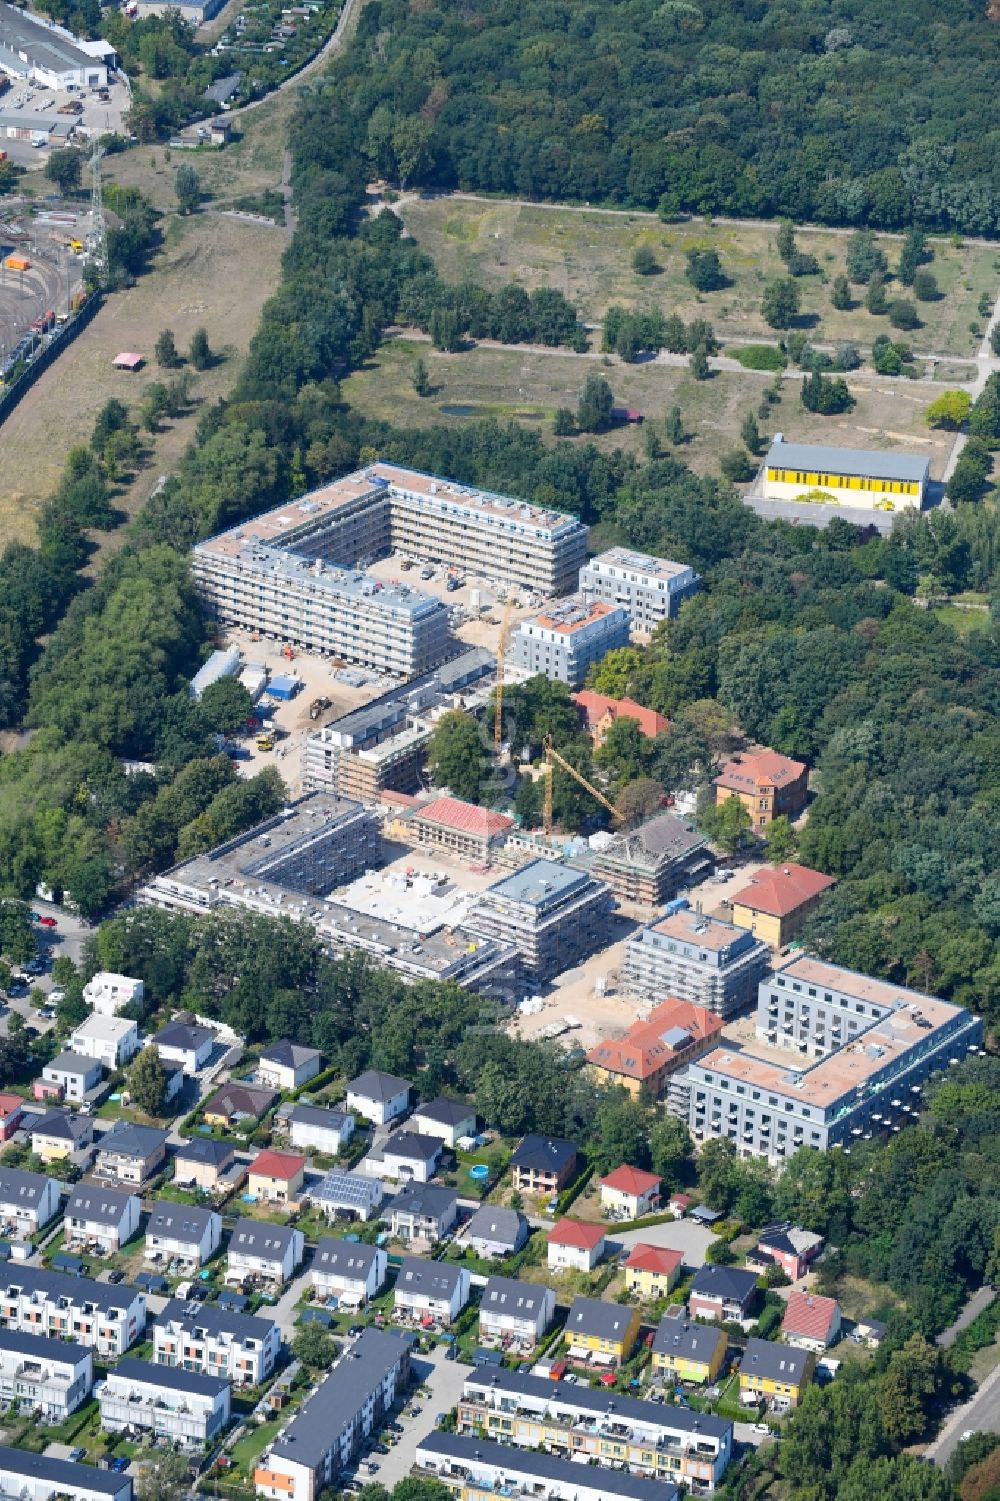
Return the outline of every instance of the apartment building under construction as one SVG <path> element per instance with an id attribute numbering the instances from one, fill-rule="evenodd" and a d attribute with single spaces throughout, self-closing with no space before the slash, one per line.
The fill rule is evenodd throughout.
<path id="1" fill-rule="evenodd" d="M 705 839 L 690 822 L 669 811 L 648 820 L 635 829 L 614 836 L 604 849 L 598 851 L 590 867 L 594 875 L 608 884 L 615 896 L 631 905 L 651 910 L 663 906 L 681 887 L 693 884 L 711 871 L 713 863 Z"/>
<path id="2" fill-rule="evenodd" d="M 770 947 L 746 930 L 689 909 L 673 913 L 631 935 L 624 946 L 623 987 L 627 992 L 655 1004 L 668 995 L 705 1007 L 726 1020 L 754 1003 L 760 981 L 770 966 Z"/>
<path id="3" fill-rule="evenodd" d="M 486 889 L 470 910 L 465 924 L 470 930 L 515 948 L 528 975 L 540 983 L 579 962 L 607 940 L 607 918 L 612 904 L 608 887 L 580 870 L 538 858 Z"/>

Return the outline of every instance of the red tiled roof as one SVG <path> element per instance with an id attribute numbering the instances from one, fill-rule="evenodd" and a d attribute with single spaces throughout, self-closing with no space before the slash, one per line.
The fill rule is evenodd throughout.
<path id="1" fill-rule="evenodd" d="M 6 1117 L 15 1113 L 24 1106 L 24 1100 L 16 1094 L 4 1093 L 0 1095 L 0 1117 Z"/>
<path id="2" fill-rule="evenodd" d="M 637 1270 L 669 1275 L 682 1265 L 682 1253 L 672 1248 L 659 1247 L 646 1243 L 636 1243 L 633 1248 L 625 1264 L 627 1269 Z"/>
<path id="3" fill-rule="evenodd" d="M 671 721 L 657 712 L 647 708 L 629 698 L 615 699 L 586 689 L 572 695 L 574 703 L 582 710 L 588 729 L 593 730 L 608 712 L 615 719 L 630 718 L 635 720 L 644 734 L 651 738 L 670 729 Z"/>
<path id="4" fill-rule="evenodd" d="M 638 1197 L 659 1187 L 661 1180 L 658 1175 L 623 1164 L 601 1180 L 601 1186 Z"/>
<path id="5" fill-rule="evenodd" d="M 762 784 L 781 788 L 797 780 L 807 769 L 806 764 L 784 756 L 772 750 L 766 750 L 756 754 L 744 754 L 731 760 L 714 780 L 714 785 L 742 792 L 752 791 Z"/>
<path id="6" fill-rule="evenodd" d="M 506 832 L 513 827 L 513 819 L 450 796 L 442 795 L 417 810 L 416 817 L 463 832 L 471 833 L 484 838 L 491 838 Z"/>
<path id="7" fill-rule="evenodd" d="M 820 1340 L 826 1340 L 839 1306 L 835 1299 L 796 1290 L 790 1293 L 785 1314 L 782 1323 L 782 1332 Z"/>
<path id="8" fill-rule="evenodd" d="M 693 1201 L 693 1196 L 683 1193 L 674 1193 L 668 1202 L 671 1204 L 677 1204 L 687 1208 Z"/>
<path id="9" fill-rule="evenodd" d="M 764 868 L 751 878 L 749 884 L 734 894 L 731 899 L 734 906 L 741 905 L 777 917 L 785 917 L 793 913 L 802 905 L 836 883 L 834 879 L 810 868 L 796 864 L 787 864 L 779 868 Z"/>
<path id="10" fill-rule="evenodd" d="M 587 1062 L 616 1074 L 643 1081 L 649 1078 L 681 1051 L 663 1040 L 665 1034 L 676 1027 L 687 1032 L 696 1043 L 720 1034 L 724 1024 L 720 1017 L 703 1007 L 671 997 L 653 1009 L 646 1019 L 634 1022 L 622 1038 L 602 1040 L 587 1053 Z"/>
<path id="11" fill-rule="evenodd" d="M 292 1180 L 305 1167 L 306 1157 L 269 1150 L 265 1150 L 260 1153 L 250 1165 L 250 1174 L 278 1179 Z"/>
<path id="12" fill-rule="evenodd" d="M 562 1218 L 554 1227 L 548 1237 L 548 1243 L 574 1246 L 583 1249 L 593 1249 L 604 1239 L 605 1231 L 601 1225 L 588 1223 L 568 1218 Z"/>

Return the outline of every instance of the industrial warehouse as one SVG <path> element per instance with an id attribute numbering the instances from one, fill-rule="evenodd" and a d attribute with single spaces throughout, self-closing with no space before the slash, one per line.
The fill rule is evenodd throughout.
<path id="1" fill-rule="evenodd" d="M 87 41 L 76 38 L 69 31 L 7 3 L 0 3 L 0 70 L 19 81 L 38 83 L 53 89 L 72 88 L 104 89 L 108 84 L 108 66 L 116 61 L 114 48 L 104 40 Z"/>

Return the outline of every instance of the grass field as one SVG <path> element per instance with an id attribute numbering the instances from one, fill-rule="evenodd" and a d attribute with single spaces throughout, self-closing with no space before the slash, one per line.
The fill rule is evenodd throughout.
<path id="1" fill-rule="evenodd" d="M 661 424 L 672 405 L 679 405 L 690 437 L 679 453 L 698 472 L 717 472 L 720 453 L 739 445 L 739 429 L 747 411 L 755 412 L 771 376 L 748 372 L 719 372 L 706 382 L 695 382 L 686 368 L 657 362 L 629 366 L 585 356 L 478 347 L 457 355 L 438 354 L 426 343 L 400 339 L 383 347 L 369 364 L 343 383 L 344 399 L 368 415 L 402 426 L 426 426 L 443 421 L 457 425 L 475 418 L 518 419 L 551 438 L 551 420 L 557 406 L 574 409 L 586 375 L 597 369 L 608 377 L 617 401 L 640 409 L 648 421 Z M 779 429 L 791 440 L 873 448 L 905 448 L 928 454 L 933 477 L 940 477 L 951 448 L 951 435 L 927 430 L 922 416 L 934 393 L 928 384 L 852 376 L 849 382 L 857 403 L 850 415 L 826 418 L 805 412 L 799 400 L 798 382 L 788 379 L 765 427 L 769 436 Z M 642 449 L 643 433 L 640 427 L 623 427 L 591 440 L 606 448 Z M 434 395 L 420 399 L 412 389 L 411 372 L 418 353 L 427 363 Z"/>
<path id="2" fill-rule="evenodd" d="M 198 325 L 206 327 L 212 348 L 228 357 L 195 379 L 193 412 L 166 427 L 154 441 L 153 460 L 119 502 L 130 512 L 149 495 L 159 475 L 172 469 L 193 433 L 201 402 L 222 396 L 233 386 L 264 302 L 277 283 L 285 236 L 279 229 L 211 214 L 190 217 L 166 219 L 164 244 L 151 269 L 133 289 L 112 295 L 91 324 L 30 390 L 3 425 L 4 466 L 0 495 L 0 539 L 34 538 L 34 517 L 41 501 L 54 489 L 71 444 L 88 441 L 98 409 L 112 395 L 135 406 L 146 383 L 161 374 L 151 362 L 154 340 L 162 328 L 170 327 L 182 352 Z M 150 362 L 142 373 L 132 374 L 112 370 L 112 359 L 120 350 L 140 350 Z"/>
<path id="3" fill-rule="evenodd" d="M 495 288 L 514 281 L 530 289 L 544 284 L 559 289 L 578 306 L 585 321 L 600 323 L 609 304 L 657 306 L 688 319 L 707 316 L 723 337 L 777 338 L 759 315 L 764 285 L 785 272 L 775 247 L 776 226 L 713 224 L 697 221 L 668 225 L 649 213 L 623 214 L 443 197 L 404 199 L 396 208 L 408 228 L 449 280 L 468 279 Z M 977 246 L 956 247 L 946 240 L 934 239 L 932 268 L 942 294 L 937 302 L 917 304 L 924 326 L 907 336 L 915 351 L 971 358 L 979 345 L 968 325 L 985 326 L 976 309 L 983 292 L 995 299 L 1000 288 L 1000 249 Z M 867 348 L 879 332 L 893 333 L 886 318 L 869 315 L 862 303 L 864 288 L 853 288 L 857 307 L 839 312 L 830 303 L 830 284 L 843 270 L 848 236 L 835 232 L 798 230 L 798 248 L 817 257 L 821 275 L 801 278 L 803 325 L 817 341 L 852 340 Z M 688 247 L 717 248 L 730 286 L 699 296 L 684 277 Z M 641 278 L 631 268 L 632 253 L 640 246 L 649 246 L 662 269 L 659 274 Z M 898 260 L 900 240 L 880 237 L 891 269 Z M 903 287 L 898 295 L 913 296 Z"/>

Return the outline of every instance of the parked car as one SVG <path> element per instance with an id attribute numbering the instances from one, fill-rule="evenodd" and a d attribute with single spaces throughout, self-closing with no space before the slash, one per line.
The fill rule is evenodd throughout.
<path id="1" fill-rule="evenodd" d="M 86 1448 L 78 1446 L 71 1449 L 68 1456 L 69 1463 L 77 1463 L 83 1460 L 86 1456 Z"/>
<path id="2" fill-rule="evenodd" d="M 109 1275 L 108 1281 L 112 1284 L 117 1285 L 124 1281 L 125 1273 L 122 1269 L 114 1269 Z"/>
<path id="3" fill-rule="evenodd" d="M 368 1461 L 365 1466 L 367 1473 L 374 1475 L 379 1472 L 379 1467 L 378 1463 L 372 1461 Z"/>
<path id="4" fill-rule="evenodd" d="M 373 1447 L 373 1452 L 380 1455 L 387 1455 L 390 1451 L 388 1445 L 381 1443 L 376 1443 Z"/>
<path id="5" fill-rule="evenodd" d="M 125 1456 L 119 1456 L 112 1461 L 110 1467 L 113 1472 L 121 1474 L 128 1468 L 130 1461 L 129 1457 Z"/>
<path id="6" fill-rule="evenodd" d="M 40 925 L 51 930 L 57 926 L 57 920 L 50 916 L 43 916 L 38 919 Z"/>

